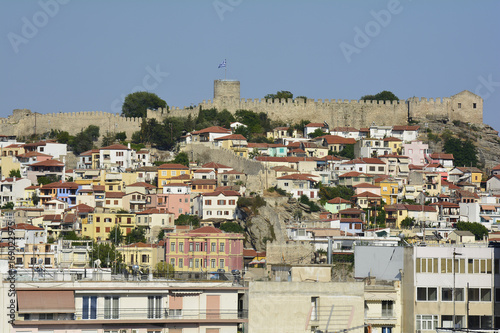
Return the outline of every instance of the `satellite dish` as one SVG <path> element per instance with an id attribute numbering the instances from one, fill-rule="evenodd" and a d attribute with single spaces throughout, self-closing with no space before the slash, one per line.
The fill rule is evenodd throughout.
<path id="1" fill-rule="evenodd" d="M 43 259 L 41 258 L 38 259 L 38 264 L 41 264 L 39 265 L 43 264 Z"/>
<path id="2" fill-rule="evenodd" d="M 134 271 L 138 271 L 139 270 L 139 266 L 137 265 L 133 265 L 132 268 Z"/>

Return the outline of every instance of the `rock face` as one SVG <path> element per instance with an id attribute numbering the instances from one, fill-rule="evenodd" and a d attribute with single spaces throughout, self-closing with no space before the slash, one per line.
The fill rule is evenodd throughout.
<path id="1" fill-rule="evenodd" d="M 310 214 L 305 212 L 296 201 L 287 197 L 264 197 L 266 205 L 258 208 L 258 214 L 248 213 L 243 218 L 243 223 L 246 228 L 246 240 L 245 247 L 252 247 L 259 251 L 266 251 L 266 242 L 267 240 L 281 244 L 285 243 L 288 239 L 286 231 L 286 222 L 294 220 L 294 215 L 296 216 L 298 211 L 304 220 L 318 218 L 318 214 Z"/>
<path id="2" fill-rule="evenodd" d="M 444 140 L 442 139 L 443 134 L 450 133 L 461 139 L 470 140 L 475 144 L 478 154 L 478 160 L 487 175 L 494 166 L 500 164 L 500 138 L 497 131 L 488 125 L 469 124 L 456 121 L 452 122 L 435 121 L 430 120 L 419 124 L 421 127 L 421 140 L 428 143 L 431 150 L 435 152 L 443 151 Z M 427 132 L 430 131 L 430 139 Z M 434 135 L 435 140 L 431 139 Z"/>

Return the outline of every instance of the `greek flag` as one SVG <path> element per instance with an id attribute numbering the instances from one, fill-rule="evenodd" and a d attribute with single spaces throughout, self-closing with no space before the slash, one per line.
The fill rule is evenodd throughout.
<path id="1" fill-rule="evenodd" d="M 218 68 L 225 68 L 226 66 L 226 59 L 221 63 L 219 64 Z"/>

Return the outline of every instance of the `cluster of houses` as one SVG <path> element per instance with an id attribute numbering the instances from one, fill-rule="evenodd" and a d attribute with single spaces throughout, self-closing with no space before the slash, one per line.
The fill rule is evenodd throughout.
<path id="1" fill-rule="evenodd" d="M 183 139 L 185 144 L 205 144 L 208 148 L 231 150 L 238 156 L 260 162 L 267 173 L 264 187 L 255 191 L 264 196 L 271 187 L 284 190 L 290 198 L 300 199 L 304 197 L 321 207 L 320 211 L 305 218 L 296 216 L 284 222 L 285 243 L 268 242 L 266 251 L 245 248 L 246 235 L 221 231 L 220 226 L 241 216 L 237 200 L 248 195 L 249 175 L 217 161 L 199 165 L 167 163 L 154 167 L 154 157 L 147 148 L 136 151 L 129 146 L 115 144 L 81 153 L 74 169 L 66 168 L 67 146 L 50 140 L 27 144 L 16 141 L 15 137 L 0 136 L 0 202 L 2 206 L 0 253 L 0 270 L 4 279 L 16 270 L 19 278 L 15 323 L 2 322 L 2 330 L 14 332 L 56 331 L 71 325 L 75 332 L 244 332 L 261 331 L 296 331 L 296 326 L 306 332 L 352 330 L 356 332 L 390 332 L 435 331 L 441 328 L 489 329 L 500 326 L 499 289 L 499 253 L 492 244 L 499 238 L 498 223 L 500 215 L 500 164 L 487 172 L 474 167 L 456 166 L 452 154 L 430 152 L 427 144 L 419 140 L 419 126 L 375 126 L 359 129 L 348 127 L 329 128 L 327 123 L 309 123 L 302 133 L 283 126 L 266 134 L 274 143 L 248 143 L 244 136 L 232 133 L 241 123 L 232 123 L 230 129 L 212 127 L 189 133 Z M 117 282 L 113 271 L 93 258 L 93 244 L 113 242 L 108 238 L 114 228 L 126 235 L 138 229 L 144 230 L 146 241 L 117 246 L 128 272 L 149 272 L 145 277 Z M 489 231 L 489 236 L 478 240 L 472 232 L 455 230 L 458 221 L 482 223 Z M 352 189 L 352 197 L 323 198 L 320 187 L 339 187 Z M 153 277 L 162 263 L 175 270 L 165 281 Z M 200 220 L 200 227 L 176 222 L 194 217 Z M 355 158 L 346 158 L 340 152 L 352 145 Z M 335 260 L 346 256 L 355 258 L 353 266 Z M 75 233 L 79 240 L 64 240 L 67 233 Z M 11 170 L 19 170 L 21 177 L 11 175 Z M 192 278 L 217 281 L 192 282 Z M 61 299 L 53 304 L 42 299 Z"/>

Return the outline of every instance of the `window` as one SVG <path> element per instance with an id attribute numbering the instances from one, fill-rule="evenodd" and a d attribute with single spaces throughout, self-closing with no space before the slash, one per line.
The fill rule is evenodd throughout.
<path id="1" fill-rule="evenodd" d="M 417 290 L 417 301 L 437 301 L 437 288 L 433 287 L 418 287 Z"/>
<path id="2" fill-rule="evenodd" d="M 141 260 L 142 258 L 142 262 L 144 263 L 148 263 L 149 259 L 148 261 L 148 255 L 144 254 L 143 253 Z"/>
<path id="3" fill-rule="evenodd" d="M 216 243 L 211 243 L 211 252 L 216 252 Z"/>
<path id="4" fill-rule="evenodd" d="M 193 268 L 193 260 L 191 257 L 189 260 L 189 268 Z"/>
<path id="5" fill-rule="evenodd" d="M 378 169 L 379 172 L 384 172 L 384 167 L 383 166 L 379 166 Z"/>
<path id="6" fill-rule="evenodd" d="M 97 319 L 97 297 L 95 296 L 84 296 L 83 298 L 82 313 L 82 319 Z"/>
<path id="7" fill-rule="evenodd" d="M 468 319 L 468 328 L 471 329 L 478 329 L 480 328 L 485 329 L 492 328 L 492 320 L 491 316 L 469 316 Z"/>
<path id="8" fill-rule="evenodd" d="M 200 260 L 199 259 L 195 259 L 195 268 L 199 268 L 199 262 Z"/>
<path id="9" fill-rule="evenodd" d="M 436 258 L 417 258 L 416 261 L 416 272 L 419 273 L 438 273 L 438 259 Z"/>
<path id="10" fill-rule="evenodd" d="M 48 314 L 42 313 L 40 314 L 39 315 L 39 320 L 52 320 L 54 319 L 54 315 L 51 313 L 46 313 Z"/>
<path id="11" fill-rule="evenodd" d="M 175 266 L 175 258 L 171 258 L 170 261 L 171 264 L 174 268 Z"/>
<path id="12" fill-rule="evenodd" d="M 160 296 L 148 296 L 148 319 L 161 318 L 161 307 L 162 297 Z"/>
<path id="13" fill-rule="evenodd" d="M 191 242 L 189 244 L 189 250 L 191 253 L 194 249 L 194 244 L 195 243 Z"/>
<path id="14" fill-rule="evenodd" d="M 220 259 L 219 266 L 220 268 L 224 268 L 224 259 Z"/>
<path id="15" fill-rule="evenodd" d="M 106 296 L 104 300 L 104 319 L 119 319 L 119 297 L 115 296 Z"/>
<path id="16" fill-rule="evenodd" d="M 288 187 L 289 185 L 288 181 L 287 183 L 286 181 L 284 184 L 285 187 Z"/>
<path id="17" fill-rule="evenodd" d="M 461 103 L 458 103 L 458 107 L 460 110 L 461 107 Z"/>
<path id="18" fill-rule="evenodd" d="M 372 172 L 376 171 L 376 170 L 375 166 L 370 166 L 369 169 L 369 171 L 373 171 Z"/>
<path id="19" fill-rule="evenodd" d="M 170 250 L 171 252 L 175 252 L 175 242 L 171 242 L 171 246 Z"/>
<path id="20" fill-rule="evenodd" d="M 196 251 L 200 251 L 200 243 L 196 243 L 196 247 L 195 245 Z"/>
<path id="21" fill-rule="evenodd" d="M 183 258 L 179 258 L 178 265 L 179 268 L 183 268 Z"/>
<path id="22" fill-rule="evenodd" d="M 184 249 L 183 244 L 184 246 L 183 242 L 180 242 L 179 245 L 179 252 L 184 252 Z"/>
<path id="23" fill-rule="evenodd" d="M 487 288 L 469 288 L 468 293 L 468 299 L 469 301 L 482 302 L 491 302 L 491 289 Z"/>
<path id="24" fill-rule="evenodd" d="M 220 248 L 219 252 L 224 252 L 224 249 L 225 243 L 220 243 Z"/>
<path id="25" fill-rule="evenodd" d="M 311 305 L 312 309 L 311 316 L 311 320 L 317 321 L 318 320 L 319 320 L 318 306 L 319 301 L 319 297 L 311 297 Z"/>
<path id="26" fill-rule="evenodd" d="M 473 108 L 476 109 L 477 108 L 477 104 L 475 103 L 473 103 Z"/>
<path id="27" fill-rule="evenodd" d="M 216 268 L 216 259 L 211 259 L 211 268 Z"/>
<path id="28" fill-rule="evenodd" d="M 211 205 L 211 200 L 205 200 L 205 205 Z"/>
<path id="29" fill-rule="evenodd" d="M 451 315 L 442 315 L 441 318 L 441 327 L 446 328 L 453 328 L 453 316 Z M 455 318 L 455 328 L 460 328 L 464 327 L 465 319 L 465 317 L 463 316 L 456 315 Z"/>
<path id="30" fill-rule="evenodd" d="M 416 315 L 416 329 L 419 330 L 435 330 L 436 327 L 438 327 L 438 316 L 436 315 Z"/>
<path id="31" fill-rule="evenodd" d="M 51 265 L 51 258 L 45 258 L 44 263 L 46 265 Z"/>
<path id="32" fill-rule="evenodd" d="M 393 317 L 393 301 L 382 301 L 382 317 Z"/>

